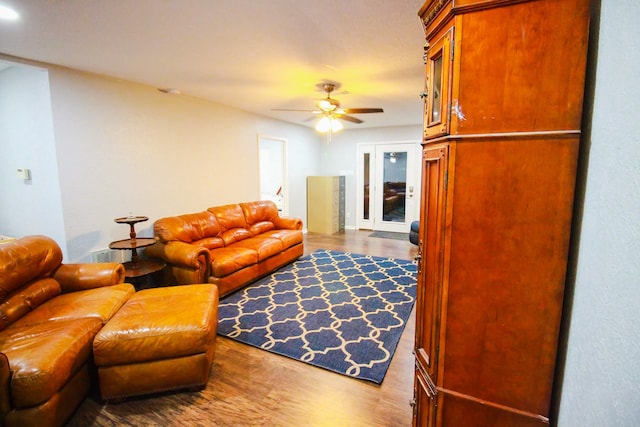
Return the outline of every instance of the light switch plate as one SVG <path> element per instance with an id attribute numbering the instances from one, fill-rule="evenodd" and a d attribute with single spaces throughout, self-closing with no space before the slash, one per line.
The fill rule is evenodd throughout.
<path id="1" fill-rule="evenodd" d="M 30 169 L 26 168 L 18 168 L 17 171 L 17 175 L 19 179 L 28 180 L 32 179 L 31 178 L 31 176 Z"/>

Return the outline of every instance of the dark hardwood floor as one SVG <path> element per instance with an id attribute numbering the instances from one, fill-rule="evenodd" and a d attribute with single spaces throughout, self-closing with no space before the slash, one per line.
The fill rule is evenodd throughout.
<path id="1" fill-rule="evenodd" d="M 412 313 L 385 378 L 380 386 L 368 382 L 357 380 L 245 345 L 223 337 L 218 337 L 214 364 L 207 388 L 200 392 L 180 392 L 126 401 L 118 404 L 103 404 L 93 392 L 82 404 L 69 422 L 68 426 L 327 426 L 410 426 L 412 417 L 412 409 L 409 404 L 413 393 L 413 358 L 412 353 L 416 313 Z M 412 259 L 418 250 L 407 241 L 368 237 L 369 231 L 348 231 L 330 236 L 311 233 L 305 234 L 305 255 L 321 248 L 379 256 Z"/>

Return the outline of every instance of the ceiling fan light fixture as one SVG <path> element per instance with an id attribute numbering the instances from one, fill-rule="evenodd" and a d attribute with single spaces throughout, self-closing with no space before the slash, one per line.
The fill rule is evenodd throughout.
<path id="1" fill-rule="evenodd" d="M 330 82 L 323 82 L 316 85 L 320 90 L 326 91 L 326 98 L 320 100 L 316 100 L 316 110 L 298 109 L 282 109 L 278 108 L 272 110 L 279 111 L 304 111 L 316 114 L 321 115 L 321 119 L 316 123 L 315 128 L 318 132 L 331 134 L 342 129 L 343 125 L 338 119 L 358 124 L 364 122 L 360 119 L 353 116 L 354 114 L 379 113 L 383 112 L 383 108 L 342 108 L 340 101 L 331 97 L 332 92 L 341 84 Z M 303 121 L 308 122 L 312 120 L 313 116 Z"/>
<path id="2" fill-rule="evenodd" d="M 325 133 L 330 131 L 335 132 L 339 131 L 343 129 L 343 125 L 335 118 L 328 116 L 323 116 L 316 125 L 315 128 L 318 132 Z"/>
<path id="3" fill-rule="evenodd" d="M 318 105 L 319 107 L 320 108 L 325 111 L 329 111 L 335 108 L 327 99 L 319 101 Z"/>
<path id="4" fill-rule="evenodd" d="M 339 131 L 343 129 L 343 125 L 341 124 L 339 120 L 335 119 L 331 119 L 331 128 L 332 132 L 335 132 Z"/>
<path id="5" fill-rule="evenodd" d="M 329 117 L 325 116 L 323 116 L 316 125 L 315 128 L 318 132 L 324 133 L 330 130 L 332 127 L 331 119 Z"/>
<path id="6" fill-rule="evenodd" d="M 336 99 L 331 98 L 327 97 L 327 98 L 321 100 L 317 103 L 318 109 L 319 107 L 322 111 L 329 112 L 336 111 L 340 106 L 340 102 Z"/>

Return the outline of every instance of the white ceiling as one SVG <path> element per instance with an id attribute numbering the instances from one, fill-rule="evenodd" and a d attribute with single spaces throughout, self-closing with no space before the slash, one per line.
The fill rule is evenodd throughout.
<path id="1" fill-rule="evenodd" d="M 0 53 L 115 77 L 160 88 L 177 88 L 185 95 L 207 99 L 254 113 L 308 126 L 310 113 L 271 111 L 275 108 L 314 109 L 316 100 L 324 96 L 315 86 L 324 79 L 339 82 L 342 86 L 334 96 L 341 101 L 344 108 L 382 107 L 385 113 L 356 115 L 365 122 L 359 125 L 345 122 L 345 127 L 354 128 L 420 124 L 422 120 L 422 105 L 419 97 L 424 77 L 422 54 L 424 38 L 417 13 L 424 0 L 47 0 L 0 0 L 0 5 L 12 7 L 21 15 L 16 22 L 0 21 Z"/>

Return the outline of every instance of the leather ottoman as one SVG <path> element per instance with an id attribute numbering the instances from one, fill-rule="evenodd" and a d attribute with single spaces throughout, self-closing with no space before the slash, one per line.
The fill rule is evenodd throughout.
<path id="1" fill-rule="evenodd" d="M 193 390 L 202 389 L 207 384 L 214 356 L 217 325 L 218 291 L 216 286 L 209 284 L 194 284 L 141 290 L 128 300 L 125 304 L 101 330 L 94 339 L 93 346 L 94 361 L 98 371 L 100 391 L 103 400 L 119 400 L 127 397 L 186 388 Z"/>

